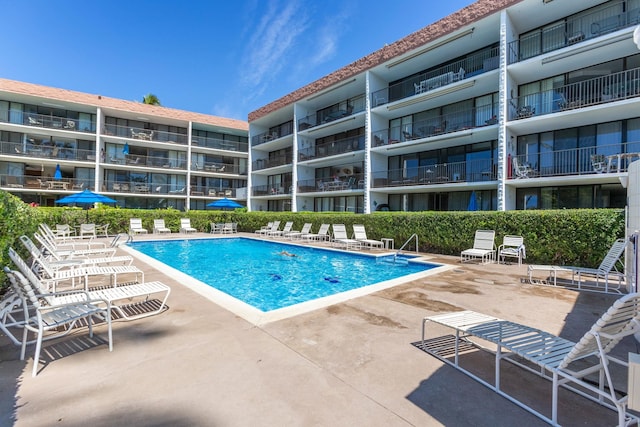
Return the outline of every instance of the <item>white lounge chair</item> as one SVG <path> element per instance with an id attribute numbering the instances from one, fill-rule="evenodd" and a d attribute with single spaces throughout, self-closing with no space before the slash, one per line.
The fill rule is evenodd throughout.
<path id="1" fill-rule="evenodd" d="M 135 282 L 144 282 L 144 272 L 134 266 L 117 266 L 69 265 L 53 265 L 43 258 L 35 258 L 33 269 L 40 272 L 39 279 L 47 286 L 46 290 L 56 292 L 59 283 L 65 281 L 70 281 L 73 287 L 76 279 L 81 279 L 86 290 L 89 286 L 89 278 L 99 276 L 109 276 L 112 285 L 118 284 L 118 274 L 135 275 Z M 20 257 L 11 246 L 9 249 L 9 255 L 12 260 Z"/>
<path id="2" fill-rule="evenodd" d="M 353 227 L 354 235 L 354 239 L 361 242 L 365 248 L 374 248 L 372 247 L 383 248 L 385 244 L 381 241 L 372 239 L 368 239 L 366 232 L 365 226 L 362 224 L 354 224 Z"/>
<path id="3" fill-rule="evenodd" d="M 267 233 L 267 236 L 275 238 L 276 237 L 281 237 L 285 235 L 285 233 L 286 233 L 290 232 L 293 226 L 293 221 L 290 221 L 286 222 L 282 230 L 278 230 L 277 228 Z"/>
<path id="4" fill-rule="evenodd" d="M 610 364 L 614 363 L 628 368 L 628 361 L 619 359 L 609 354 L 620 340 L 640 331 L 640 293 L 635 293 L 624 296 L 615 302 L 577 343 L 556 336 L 547 332 L 509 321 L 470 311 L 464 311 L 441 314 L 424 318 L 422 325 L 422 340 L 419 344 L 420 348 L 467 375 L 552 425 L 558 425 L 558 402 L 560 386 L 618 412 L 618 426 L 627 426 L 633 421 L 638 424 L 638 417 L 626 412 L 627 395 L 619 390 L 621 384 L 616 384 L 610 373 Z M 500 372 L 503 359 L 532 373 L 552 381 L 551 418 L 502 390 Z M 474 337 L 495 345 L 489 352 L 495 356 L 494 383 L 487 382 L 461 366 L 461 354 L 469 353 L 474 348 L 484 349 Z M 455 329 L 455 337 L 439 337 L 429 340 L 424 337 L 427 323 L 435 323 Z M 481 360 L 475 356 L 472 360 Z"/>
<path id="5" fill-rule="evenodd" d="M 345 224 L 333 224 L 333 233 L 332 246 L 337 247 L 343 247 L 347 249 L 361 249 L 362 243 L 354 239 L 348 238 Z"/>
<path id="6" fill-rule="evenodd" d="M 92 256 L 111 257 L 115 256 L 116 249 L 112 247 L 100 247 L 81 249 L 75 249 L 73 245 L 64 245 L 56 246 L 47 235 L 38 232 L 34 232 L 34 237 L 49 254 L 55 254 L 56 257 L 61 259 L 77 257 L 88 257 Z"/>
<path id="7" fill-rule="evenodd" d="M 255 230 L 255 234 L 261 235 L 266 233 L 269 229 L 270 230 L 273 224 L 273 222 L 268 222 L 267 225 L 263 226 L 261 226 L 261 228 L 257 230 Z"/>
<path id="8" fill-rule="evenodd" d="M 308 241 L 306 242 L 313 241 L 325 241 L 330 240 L 329 232 L 330 224 L 324 223 L 319 227 L 318 233 L 311 233 L 301 237 L 306 240 Z"/>
<path id="9" fill-rule="evenodd" d="M 41 295 L 35 291 L 21 273 L 4 267 L 5 272 L 9 278 L 12 286 L 21 299 L 24 312 L 23 333 L 21 353 L 21 360 L 25 359 L 26 346 L 35 341 L 36 345 L 33 364 L 32 377 L 36 376 L 38 371 L 39 359 L 43 341 L 69 334 L 71 332 L 77 330 L 76 326 L 81 325 L 83 321 L 87 322 L 90 337 L 93 337 L 93 318 L 107 323 L 109 347 L 110 352 L 113 348 L 110 305 L 108 301 L 93 299 L 86 293 L 76 293 L 77 302 L 57 304 L 46 300 L 46 295 Z M 36 340 L 28 341 L 28 332 L 37 333 Z M 45 336 L 49 331 L 53 331 L 52 335 Z"/>
<path id="10" fill-rule="evenodd" d="M 154 223 L 153 232 L 154 234 L 171 233 L 171 230 L 165 226 L 165 220 L 163 219 L 154 219 Z"/>
<path id="11" fill-rule="evenodd" d="M 189 218 L 181 218 L 180 223 L 180 232 L 183 233 L 192 233 L 197 232 L 197 229 L 192 227 Z"/>
<path id="12" fill-rule="evenodd" d="M 147 234 L 148 230 L 144 228 L 143 227 L 141 218 L 130 218 L 130 235 L 143 234 Z"/>
<path id="13" fill-rule="evenodd" d="M 522 263 L 522 260 L 526 258 L 526 254 L 523 236 L 505 235 L 503 239 L 503 243 L 498 247 L 498 262 L 506 262 L 506 258 L 517 258 L 519 267 Z"/>
<path id="14" fill-rule="evenodd" d="M 264 229 L 256 230 L 256 231 L 259 235 L 264 237 L 269 236 L 270 233 L 278 231 L 279 227 L 281 221 L 277 220 L 272 222 L 270 227 Z"/>
<path id="15" fill-rule="evenodd" d="M 109 302 L 112 310 L 116 312 L 116 319 L 133 320 L 158 314 L 165 310 L 167 301 L 171 288 L 158 280 L 152 282 L 123 284 L 115 287 L 106 287 L 90 288 L 85 291 L 91 299 L 103 299 Z M 42 282 L 20 257 L 12 257 L 12 260 L 22 274 L 39 293 L 46 293 L 46 288 Z M 49 301 L 56 304 L 71 303 L 78 301 L 76 292 L 68 291 L 52 294 L 48 297 Z M 150 295 L 162 294 L 160 303 L 146 306 L 140 304 L 148 301 Z"/>
<path id="16" fill-rule="evenodd" d="M 312 227 L 312 223 L 305 223 L 300 231 L 291 231 L 288 233 L 286 233 L 284 237 L 289 239 L 292 240 L 296 239 L 300 239 L 304 236 L 308 235 L 310 232 Z"/>
<path id="17" fill-rule="evenodd" d="M 589 268 L 570 266 L 536 265 L 528 265 L 529 282 L 535 284 L 548 284 L 558 286 L 558 273 L 571 273 L 571 285 L 576 286 L 578 290 L 598 291 L 607 293 L 612 291 L 620 294 L 623 281 L 625 280 L 624 265 L 621 259 L 624 253 L 627 242 L 625 239 L 617 239 L 613 244 L 598 268 Z M 549 280 L 545 279 L 537 279 L 533 277 L 534 271 L 543 271 L 547 273 Z M 610 287 L 610 279 L 616 279 L 617 283 L 614 287 Z M 618 270 L 616 266 L 619 262 L 621 266 L 621 271 Z M 603 280 L 604 288 L 599 287 Z"/>
<path id="18" fill-rule="evenodd" d="M 83 249 L 106 248 L 106 244 L 104 242 L 96 241 L 92 239 L 80 241 L 75 239 L 56 237 L 56 232 L 53 230 L 45 223 L 40 223 L 38 227 L 42 235 L 44 235 L 56 248 L 63 249 L 68 249 L 70 248 L 74 250 Z"/>
<path id="19" fill-rule="evenodd" d="M 476 259 L 480 259 L 482 263 L 492 262 L 495 258 L 496 247 L 495 244 L 495 231 L 491 230 L 476 230 L 473 248 L 465 250 L 461 252 L 461 262 L 467 262 Z"/>
<path id="20" fill-rule="evenodd" d="M 49 252 L 47 256 L 40 250 L 28 236 L 23 235 L 18 238 L 28 251 L 33 259 L 43 258 L 49 262 L 54 267 L 63 266 L 61 267 L 78 266 L 105 266 L 114 264 L 129 265 L 133 264 L 133 259 L 130 255 L 94 258 L 80 257 L 82 258 L 74 257 L 62 258 L 54 252 Z"/>

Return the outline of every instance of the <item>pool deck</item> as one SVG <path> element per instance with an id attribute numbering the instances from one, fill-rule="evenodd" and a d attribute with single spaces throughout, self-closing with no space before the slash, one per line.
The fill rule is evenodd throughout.
<path id="1" fill-rule="evenodd" d="M 28 347 L 26 361 L 19 361 L 19 349 L 0 333 L 0 426 L 9 426 L 215 426 L 439 426 L 466 425 L 483 426 L 546 425 L 542 421 L 459 372 L 411 345 L 421 339 L 422 317 L 465 308 L 539 328 L 576 342 L 617 297 L 520 283 L 526 275 L 526 265 L 460 264 L 457 257 L 430 255 L 431 260 L 454 266 L 441 273 L 284 319 L 256 326 L 179 283 L 179 277 L 167 276 L 139 259 L 134 263 L 145 271 L 145 280 L 160 280 L 172 287 L 167 312 L 136 321 L 114 323 L 114 352 L 107 351 L 105 327 L 96 327 L 97 339 L 91 341 L 83 330 L 74 335 L 46 343 L 39 375 L 32 379 L 33 347 Z M 615 413 L 572 394 L 566 394 L 560 405 L 560 422 L 564 425 L 615 425 Z M 548 409 L 550 398 L 549 384 L 508 365 L 503 370 L 503 384 L 541 408 Z M 492 374 L 493 363 L 490 357 L 474 356 L 473 367 L 481 374 Z M 637 351 L 634 340 L 626 338 L 614 353 L 621 355 Z M 435 327 L 427 329 L 428 339 L 450 333 L 446 329 Z M 201 260 L 211 263 L 211 268 L 225 268 L 214 260 Z M 208 234 L 193 234 L 188 237 L 212 237 Z M 157 238 L 137 235 L 136 240 Z M 174 233 L 170 239 L 186 237 Z"/>

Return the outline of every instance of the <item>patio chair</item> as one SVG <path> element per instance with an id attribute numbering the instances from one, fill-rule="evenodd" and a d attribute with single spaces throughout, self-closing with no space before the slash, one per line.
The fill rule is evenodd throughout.
<path id="1" fill-rule="evenodd" d="M 76 242 L 58 244 L 47 235 L 40 232 L 35 232 L 33 236 L 46 250 L 49 253 L 55 253 L 62 258 L 89 256 L 97 255 L 105 257 L 114 257 L 116 250 L 115 248 L 108 248 L 104 246 L 104 243 L 100 242 L 102 247 L 75 248 Z"/>
<path id="2" fill-rule="evenodd" d="M 304 239 L 308 242 L 312 240 L 315 241 L 325 241 L 330 240 L 329 232 L 330 224 L 326 223 L 322 223 L 317 233 L 310 233 L 300 237 Z"/>
<path id="3" fill-rule="evenodd" d="M 590 157 L 593 170 L 597 173 L 602 173 L 607 171 L 607 164 L 606 157 L 602 154 L 592 154 Z"/>
<path id="4" fill-rule="evenodd" d="M 95 224 L 81 224 L 79 229 L 79 233 L 78 237 L 82 239 L 86 238 L 93 239 L 97 237 Z"/>
<path id="5" fill-rule="evenodd" d="M 475 233 L 474 243 L 473 248 L 468 249 L 461 252 L 461 262 L 467 262 L 476 259 L 480 259 L 482 263 L 492 262 L 495 258 L 495 253 L 496 249 L 495 242 L 495 230 L 477 230 Z"/>
<path id="6" fill-rule="evenodd" d="M 30 254 L 34 261 L 39 258 L 44 258 L 53 268 L 61 268 L 79 266 L 105 266 L 115 264 L 126 265 L 130 265 L 133 263 L 133 259 L 130 255 L 118 256 L 112 256 L 96 258 L 80 257 L 69 257 L 65 258 L 61 257 L 55 252 L 46 251 L 46 254 L 36 246 L 34 242 L 26 235 L 23 235 L 18 238 Z"/>
<path id="7" fill-rule="evenodd" d="M 260 230 L 256 230 L 256 234 L 260 235 L 261 236 L 267 236 L 269 232 L 278 230 L 280 223 L 280 221 L 275 221 L 268 223 L 267 227 L 263 226 Z"/>
<path id="8" fill-rule="evenodd" d="M 210 233 L 213 234 L 223 234 L 224 223 L 215 223 L 211 222 L 210 225 Z M 256 233 L 258 231 L 257 229 Z"/>
<path id="9" fill-rule="evenodd" d="M 100 299 L 91 299 L 88 294 L 75 291 L 76 301 L 67 303 L 58 304 L 52 303 L 45 298 L 49 295 L 43 295 L 35 291 L 20 272 L 4 267 L 5 272 L 13 288 L 22 300 L 22 306 L 24 311 L 23 334 L 20 360 L 24 360 L 26 352 L 26 346 L 31 343 L 36 343 L 32 373 L 32 378 L 38 374 L 39 358 L 43 341 L 66 335 L 77 330 L 77 327 L 86 322 L 89 330 L 89 336 L 93 338 L 93 327 L 94 319 L 100 322 L 106 322 L 108 333 L 109 351 L 113 350 L 111 319 L 111 307 L 108 301 Z M 28 340 L 28 332 L 36 333 L 36 339 L 32 341 Z M 45 333 L 52 333 L 45 337 Z"/>
<path id="10" fill-rule="evenodd" d="M 237 232 L 237 225 L 238 224 L 229 222 L 230 223 L 224 223 L 222 230 L 222 233 L 225 234 L 233 234 Z"/>
<path id="11" fill-rule="evenodd" d="M 529 282 L 533 284 L 540 284 L 558 286 L 558 273 L 571 273 L 571 286 L 576 286 L 578 290 L 584 290 L 609 293 L 607 292 L 621 293 L 622 282 L 625 280 L 624 265 L 622 258 L 628 242 L 624 239 L 617 239 L 612 245 L 605 257 L 597 268 L 590 268 L 571 266 L 537 265 L 528 265 Z M 534 279 L 533 274 L 537 271 L 543 271 L 547 273 L 549 279 Z M 610 285 L 610 279 L 617 279 L 617 285 L 611 289 Z M 616 267 L 617 263 L 621 266 L 619 271 Z M 599 287 L 603 280 L 604 288 Z M 566 284 L 563 280 L 560 285 Z"/>
<path id="12" fill-rule="evenodd" d="M 348 238 L 345 224 L 332 224 L 333 232 L 332 247 L 343 247 L 348 250 L 351 249 L 361 249 L 362 243 L 354 239 Z"/>
<path id="13" fill-rule="evenodd" d="M 192 227 L 190 222 L 190 218 L 181 218 L 180 223 L 180 232 L 186 234 L 190 233 L 197 232 L 197 229 Z"/>
<path id="14" fill-rule="evenodd" d="M 576 344 L 547 332 L 509 321 L 470 311 L 463 311 L 441 314 L 424 318 L 422 325 L 422 341 L 418 343 L 420 348 L 467 375 L 526 410 L 553 425 L 558 425 L 558 404 L 560 387 L 573 392 L 618 412 L 618 426 L 625 426 L 638 422 L 638 416 L 627 413 L 627 383 L 617 384 L 616 377 L 611 375 L 610 368 L 613 363 L 628 368 L 627 360 L 623 360 L 611 355 L 611 351 L 624 338 L 640 331 L 640 293 L 631 293 L 617 300 Z M 532 373 L 552 381 L 551 418 L 501 389 L 501 363 L 503 359 Z M 487 351 L 495 357 L 493 383 L 488 382 L 460 365 L 473 348 L 486 350 L 474 337 L 497 346 Z M 434 323 L 455 329 L 455 337 L 438 337 L 431 340 L 425 340 L 425 328 L 428 323 Z M 515 388 L 527 393 L 529 388 Z M 625 390 L 620 390 L 621 385 Z"/>
<path id="15" fill-rule="evenodd" d="M 524 163 L 519 160 L 518 157 L 513 157 L 512 161 L 513 165 L 514 171 L 516 178 L 530 178 L 535 175 L 535 171 L 528 163 Z"/>
<path id="16" fill-rule="evenodd" d="M 154 219 L 154 223 L 153 232 L 154 234 L 171 233 L 171 230 L 165 226 L 165 220 L 163 219 Z"/>
<path id="17" fill-rule="evenodd" d="M 58 285 L 62 282 L 71 282 L 71 286 L 75 288 L 75 283 L 76 279 L 81 280 L 84 284 L 85 291 L 89 286 L 89 279 L 102 276 L 109 276 L 110 280 L 110 285 L 114 286 L 118 284 L 118 275 L 126 274 L 135 276 L 134 282 L 144 282 L 144 272 L 138 268 L 132 265 L 119 265 L 99 266 L 87 264 L 65 263 L 54 264 L 50 262 L 43 257 L 33 259 L 32 270 L 37 271 L 40 279 L 46 286 L 46 290 L 56 292 Z M 9 257 L 17 264 L 16 259 L 21 258 L 13 248 L 9 248 Z"/>
<path id="18" fill-rule="evenodd" d="M 277 228 L 267 233 L 267 236 L 275 238 L 276 237 L 284 237 L 286 233 L 288 233 L 292 231 L 293 223 L 293 221 L 289 221 L 285 223 L 285 225 L 282 230 L 278 230 Z"/>
<path id="19" fill-rule="evenodd" d="M 109 302 L 111 309 L 118 315 L 112 320 L 133 320 L 161 313 L 166 309 L 166 304 L 171 288 L 163 283 L 158 281 L 151 282 L 122 284 L 116 287 L 104 287 L 90 288 L 79 293 L 87 293 L 91 299 L 103 299 Z M 20 257 L 11 259 L 22 274 L 36 291 L 40 293 L 46 293 L 46 287 L 36 275 Z M 57 304 L 77 302 L 77 291 L 54 293 L 47 297 L 49 302 Z M 143 304 L 149 301 L 149 297 L 155 294 L 163 294 L 158 304 Z"/>
<path id="20" fill-rule="evenodd" d="M 286 234 L 284 237 L 289 239 L 291 240 L 304 238 L 302 237 L 305 236 L 309 235 L 312 227 L 312 223 L 305 223 L 300 231 L 292 231 Z"/>
<path id="21" fill-rule="evenodd" d="M 141 218 L 130 218 L 130 235 L 143 234 L 147 234 L 148 230 L 144 228 L 143 227 Z"/>
<path id="22" fill-rule="evenodd" d="M 498 247 L 498 263 L 506 263 L 506 258 L 517 258 L 519 267 L 522 263 L 522 260 L 526 258 L 526 253 L 525 249 L 524 240 L 522 236 L 509 235 L 505 235 L 503 239 L 503 243 Z"/>
<path id="23" fill-rule="evenodd" d="M 361 242 L 365 247 L 370 249 L 374 247 L 381 248 L 385 247 L 382 241 L 372 239 L 368 239 L 365 226 L 362 224 L 354 224 L 353 227 L 354 235 L 354 239 Z"/>

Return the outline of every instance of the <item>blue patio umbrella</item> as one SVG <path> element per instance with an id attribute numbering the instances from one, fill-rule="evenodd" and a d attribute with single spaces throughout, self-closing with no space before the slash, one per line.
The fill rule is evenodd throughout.
<path id="1" fill-rule="evenodd" d="M 62 177 L 61 169 L 59 164 L 57 164 L 56 167 L 54 175 L 54 179 L 56 180 L 60 180 Z"/>
<path id="2" fill-rule="evenodd" d="M 55 203 L 60 204 L 71 204 L 82 205 L 88 208 L 91 205 L 98 203 L 117 203 L 117 201 L 108 197 L 95 193 L 87 189 L 84 190 L 84 191 L 72 194 L 55 201 Z M 88 209 L 87 211 L 87 221 L 88 219 Z"/>
<path id="3" fill-rule="evenodd" d="M 129 147 L 128 143 L 125 143 L 125 144 L 122 151 L 124 155 L 128 155 L 129 153 Z"/>
<path id="4" fill-rule="evenodd" d="M 472 191 L 470 197 L 468 207 L 468 211 L 476 211 L 478 210 L 476 194 L 475 191 Z"/>
<path id="5" fill-rule="evenodd" d="M 245 207 L 240 204 L 234 201 L 227 198 L 225 198 L 212 202 L 207 205 L 207 207 L 211 207 L 219 209 L 227 209 L 225 208 L 232 209 Z"/>

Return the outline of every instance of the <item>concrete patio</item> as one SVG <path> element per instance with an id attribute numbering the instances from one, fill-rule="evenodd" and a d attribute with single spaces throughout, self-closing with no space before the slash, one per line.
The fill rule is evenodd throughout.
<path id="1" fill-rule="evenodd" d="M 546 425 L 542 421 L 411 344 L 420 340 L 422 317 L 465 308 L 533 326 L 576 341 L 618 297 L 520 283 L 527 266 L 460 264 L 458 258 L 433 255 L 431 260 L 456 266 L 443 273 L 262 326 L 255 326 L 138 260 L 134 264 L 145 270 L 147 281 L 160 280 L 173 287 L 167 312 L 134 322 L 114 322 L 114 352 L 107 351 L 106 328 L 101 325 L 92 341 L 83 329 L 69 337 L 46 344 L 38 377 L 31 378 L 33 347 L 28 348 L 26 361 L 19 361 L 19 348 L 0 335 L 0 426 L 78 426 L 411 426 L 466 425 L 483 426 Z M 559 422 L 564 425 L 615 425 L 616 413 L 570 393 L 562 393 Z M 509 365 L 503 371 L 503 384 L 540 409 L 550 408 L 550 384 Z M 473 367 L 490 378 L 494 364 L 490 357 L 476 356 Z M 635 342 L 628 338 L 614 352 L 625 358 L 628 351 L 638 352 Z M 434 326 L 426 331 L 429 338 L 444 335 L 451 332 Z M 211 236 L 193 233 L 189 238 Z"/>

